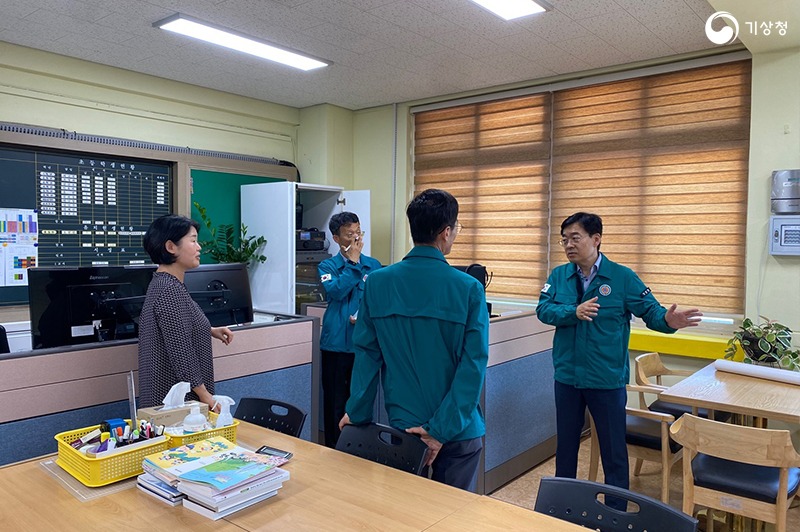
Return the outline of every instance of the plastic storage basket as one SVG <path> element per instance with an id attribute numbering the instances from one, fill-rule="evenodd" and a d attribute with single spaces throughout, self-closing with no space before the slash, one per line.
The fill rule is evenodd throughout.
<path id="1" fill-rule="evenodd" d="M 58 446 L 58 456 L 56 461 L 58 465 L 83 484 L 90 487 L 98 487 L 139 475 L 143 472 L 142 463 L 145 456 L 171 447 L 171 441 L 169 437 L 150 443 L 135 444 L 129 449 L 123 448 L 107 456 L 96 458 L 90 457 L 71 447 L 70 443 L 100 427 L 100 425 L 60 433 L 55 436 Z"/>
<path id="2" fill-rule="evenodd" d="M 233 443 L 237 443 L 236 436 L 237 428 L 239 424 L 239 419 L 233 419 L 233 424 L 225 427 L 217 428 L 180 436 L 170 434 L 169 446 L 166 448 L 173 448 L 181 446 L 185 444 L 192 443 L 213 437 L 221 436 Z M 211 411 L 209 414 L 209 422 L 213 425 L 219 415 Z"/>

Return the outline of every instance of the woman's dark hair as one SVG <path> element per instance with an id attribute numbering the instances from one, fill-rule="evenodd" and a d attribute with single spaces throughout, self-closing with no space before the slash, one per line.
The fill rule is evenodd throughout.
<path id="1" fill-rule="evenodd" d="M 356 223 L 360 223 L 357 215 L 351 212 L 345 211 L 332 216 L 329 222 L 329 229 L 332 235 L 338 235 L 339 229 L 343 226 Z"/>
<path id="2" fill-rule="evenodd" d="M 173 214 L 161 216 L 151 223 L 143 238 L 143 246 L 154 264 L 173 264 L 177 258 L 166 250 L 166 242 L 171 241 L 177 244 L 179 240 L 188 234 L 192 227 L 199 231 L 199 223 L 191 219 L 184 216 Z"/>
<path id="3" fill-rule="evenodd" d="M 566 218 L 561 225 L 561 231 L 562 237 L 565 228 L 573 224 L 578 224 L 587 232 L 589 236 L 596 234 L 602 235 L 603 227 L 601 217 L 595 214 L 583 212 L 578 212 Z"/>
<path id="4" fill-rule="evenodd" d="M 457 200 L 449 193 L 443 190 L 435 189 L 427 189 L 420 193 L 408 204 L 406 212 L 409 222 L 412 238 L 415 244 L 430 244 L 434 242 L 439 234 L 447 227 L 455 227 L 457 221 L 459 208 Z"/>

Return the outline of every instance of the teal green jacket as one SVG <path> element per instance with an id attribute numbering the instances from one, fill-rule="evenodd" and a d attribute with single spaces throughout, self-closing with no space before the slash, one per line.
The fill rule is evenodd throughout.
<path id="1" fill-rule="evenodd" d="M 579 388 L 610 389 L 624 387 L 629 381 L 629 360 L 628 347 L 630 335 L 630 322 L 632 314 L 643 319 L 648 328 L 665 333 L 676 332 L 665 321 L 666 309 L 660 305 L 651 292 L 631 269 L 613 262 L 603 255 L 598 271 L 582 298 L 578 294 L 579 278 L 576 265 L 569 263 L 554 268 L 541 292 L 536 310 L 539 321 L 556 327 L 553 343 L 553 358 L 556 381 Z M 579 303 L 598 296 L 599 311 L 592 321 L 579 320 L 576 315 L 576 309 Z"/>
<path id="2" fill-rule="evenodd" d="M 362 254 L 358 263 L 353 264 L 339 254 L 323 261 L 318 265 L 318 271 L 326 296 L 327 305 L 323 320 L 320 341 L 320 349 L 328 351 L 353 353 L 353 342 L 352 338 L 354 327 L 348 319 L 358 311 L 363 294 L 365 281 L 370 273 L 381 268 L 380 262 L 373 258 Z"/>
<path id="3" fill-rule="evenodd" d="M 485 423 L 479 404 L 488 360 L 488 317 L 483 286 L 474 278 L 450 266 L 438 249 L 428 246 L 415 246 L 400 263 L 373 272 L 368 279 L 354 334 L 355 359 L 351 384 L 351 395 L 345 407 L 352 423 L 359 424 L 371 421 L 379 376 L 382 382 L 390 425 L 401 430 L 421 425 L 432 437 L 443 443 L 471 439 L 485 435 Z"/>

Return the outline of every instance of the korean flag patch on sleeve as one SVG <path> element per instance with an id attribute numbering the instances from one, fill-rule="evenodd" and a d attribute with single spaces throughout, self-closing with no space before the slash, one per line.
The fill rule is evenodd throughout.
<path id="1" fill-rule="evenodd" d="M 542 293 L 547 293 L 551 286 L 550 284 L 546 283 L 543 286 L 543 288 L 541 290 Z"/>
<path id="2" fill-rule="evenodd" d="M 324 274 L 320 277 L 320 281 L 323 283 L 332 279 L 332 275 L 330 274 Z"/>

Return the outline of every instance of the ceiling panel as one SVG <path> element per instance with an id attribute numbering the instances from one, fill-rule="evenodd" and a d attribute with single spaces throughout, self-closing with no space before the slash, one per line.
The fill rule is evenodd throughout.
<path id="1" fill-rule="evenodd" d="M 326 103 L 357 109 L 493 87 L 499 85 L 714 48 L 704 35 L 704 20 L 716 10 L 705 0 L 550 0 L 554 11 L 506 23 L 468 0 L 3 0 L 0 4 L 0 40 L 81 59 L 300 108 Z M 306 73 L 253 58 L 153 28 L 153 22 L 179 12 L 334 62 L 330 67 Z"/>

